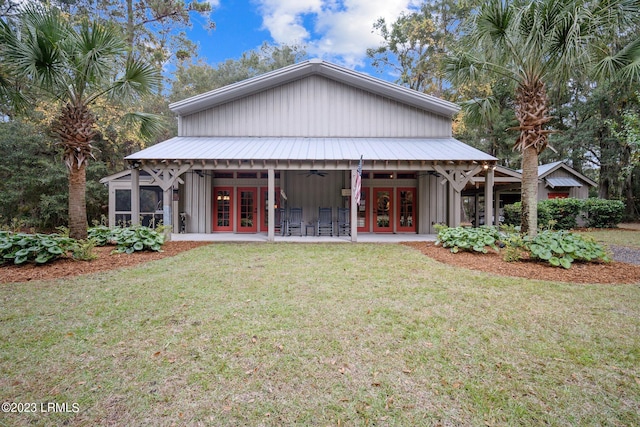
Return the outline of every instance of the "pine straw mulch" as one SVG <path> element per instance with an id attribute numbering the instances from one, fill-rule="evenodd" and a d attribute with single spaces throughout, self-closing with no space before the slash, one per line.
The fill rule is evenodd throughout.
<path id="1" fill-rule="evenodd" d="M 43 280 L 63 278 L 135 266 L 142 263 L 173 256 L 185 251 L 212 243 L 210 242 L 175 242 L 171 241 L 164 244 L 161 252 L 142 251 L 131 254 L 113 253 L 114 246 L 94 247 L 94 253 L 98 258 L 91 261 L 79 261 L 69 258 L 65 258 L 43 265 L 30 264 L 26 265 L 10 265 L 0 266 L 0 283 L 25 282 L 33 280 Z"/>
<path id="2" fill-rule="evenodd" d="M 502 259 L 502 254 L 490 251 L 486 254 L 467 252 L 451 253 L 450 249 L 436 246 L 434 242 L 406 242 L 402 244 L 418 250 L 427 256 L 443 263 L 473 270 L 477 270 L 497 275 L 562 282 L 576 283 L 607 284 L 631 284 L 640 283 L 640 266 L 621 262 L 599 263 L 586 263 L 574 262 L 570 270 L 559 267 L 554 267 L 542 262 L 527 260 L 522 260 L 518 262 L 507 262 Z"/>
<path id="3" fill-rule="evenodd" d="M 469 269 L 482 271 L 498 275 L 531 278 L 543 280 L 577 283 L 600 283 L 604 284 L 625 283 L 640 283 L 640 266 L 618 262 L 606 263 L 576 263 L 568 270 L 552 267 L 543 263 L 530 261 L 504 262 L 501 255 L 491 252 L 487 254 L 463 253 L 452 254 L 448 249 L 437 246 L 432 242 L 405 242 L 404 245 L 417 249 L 427 256 L 443 263 Z M 112 254 L 113 247 L 97 247 L 94 251 L 98 258 L 90 262 L 62 259 L 52 263 L 38 266 L 32 264 L 20 266 L 8 265 L 0 267 L 0 283 L 25 282 L 36 280 L 56 279 L 134 266 L 146 262 L 176 255 L 181 252 L 212 243 L 210 242 L 184 242 L 168 242 L 163 245 L 163 252 L 137 252 L 133 254 Z"/>

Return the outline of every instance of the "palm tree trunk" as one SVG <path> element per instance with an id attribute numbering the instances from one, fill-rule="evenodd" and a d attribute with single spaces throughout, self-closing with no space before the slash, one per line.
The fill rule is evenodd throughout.
<path id="1" fill-rule="evenodd" d="M 69 234 L 71 238 L 82 240 L 87 239 L 87 230 L 88 224 L 87 219 L 85 190 L 86 192 L 86 162 L 82 162 L 79 166 L 73 163 L 69 169 Z"/>
<path id="2" fill-rule="evenodd" d="M 526 147 L 522 154 L 522 176 L 521 199 L 522 206 L 521 221 L 521 232 L 535 237 L 537 230 L 537 209 L 538 187 L 538 152 L 537 148 L 533 146 Z"/>

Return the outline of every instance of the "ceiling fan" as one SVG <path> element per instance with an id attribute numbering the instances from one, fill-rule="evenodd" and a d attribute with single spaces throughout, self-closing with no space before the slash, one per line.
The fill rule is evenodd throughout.
<path id="1" fill-rule="evenodd" d="M 314 175 L 322 177 L 325 177 L 327 174 L 327 172 L 324 172 L 316 170 L 310 170 L 308 171 L 310 172 L 306 173 L 306 177 L 309 177 Z"/>

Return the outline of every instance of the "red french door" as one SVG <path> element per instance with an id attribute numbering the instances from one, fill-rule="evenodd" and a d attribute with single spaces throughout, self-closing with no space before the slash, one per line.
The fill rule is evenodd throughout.
<path id="1" fill-rule="evenodd" d="M 393 188 L 373 188 L 373 232 L 393 232 L 393 212 L 392 208 L 393 204 Z"/>
<path id="2" fill-rule="evenodd" d="M 255 188 L 237 188 L 237 232 L 242 233 L 253 233 L 257 232 L 258 226 L 258 216 L 257 214 L 258 210 L 257 189 Z"/>
<path id="3" fill-rule="evenodd" d="M 361 190 L 361 202 L 359 206 L 357 206 L 357 232 L 370 232 L 370 217 L 369 194 L 369 188 L 363 187 Z"/>
<path id="4" fill-rule="evenodd" d="M 233 231 L 233 204 L 232 200 L 233 196 L 233 187 L 214 187 L 213 225 L 213 231 Z"/>
<path id="5" fill-rule="evenodd" d="M 397 191 L 397 231 L 402 232 L 416 232 L 416 188 L 398 188 Z"/>
<path id="6" fill-rule="evenodd" d="M 260 231 L 264 232 L 268 232 L 268 188 L 262 187 L 260 188 L 261 200 L 261 204 L 263 207 L 262 215 L 262 219 L 260 223 Z M 280 203 L 280 188 L 275 186 L 275 200 L 274 209 L 278 209 L 281 208 Z M 280 224 L 275 224 L 276 228 Z M 276 220 L 278 217 L 276 214 Z"/>

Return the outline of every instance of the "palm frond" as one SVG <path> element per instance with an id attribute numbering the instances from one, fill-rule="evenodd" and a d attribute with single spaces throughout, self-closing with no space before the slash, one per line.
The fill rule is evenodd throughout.
<path id="1" fill-rule="evenodd" d="M 482 98 L 478 98 L 463 102 L 461 105 L 467 119 L 469 123 L 473 123 L 482 125 L 486 125 L 487 123 L 495 120 L 500 111 L 499 101 L 493 96 L 489 96 Z"/>
<path id="2" fill-rule="evenodd" d="M 607 54 L 598 60 L 594 67 L 594 72 L 596 76 L 604 78 L 614 78 L 618 76 L 628 81 L 636 81 L 640 80 L 640 39 L 634 39 L 623 48 L 614 54 Z"/>
<path id="3" fill-rule="evenodd" d="M 161 75 L 157 68 L 150 64 L 138 59 L 131 58 L 127 61 L 123 75 L 115 81 L 109 91 L 111 97 L 122 100 L 133 99 L 142 95 L 155 92 L 159 88 L 161 81 Z"/>
<path id="4" fill-rule="evenodd" d="M 127 124 L 138 126 L 138 130 L 140 134 L 144 139 L 149 140 L 160 134 L 167 128 L 167 124 L 162 116 L 154 114 L 141 112 L 134 112 L 125 114 L 124 119 Z"/>
<path id="5" fill-rule="evenodd" d="M 102 81 L 110 78 L 119 59 L 126 47 L 125 42 L 112 27 L 85 21 L 73 34 L 68 43 L 69 54 L 76 72 L 77 86 L 83 86 L 98 81 Z"/>

